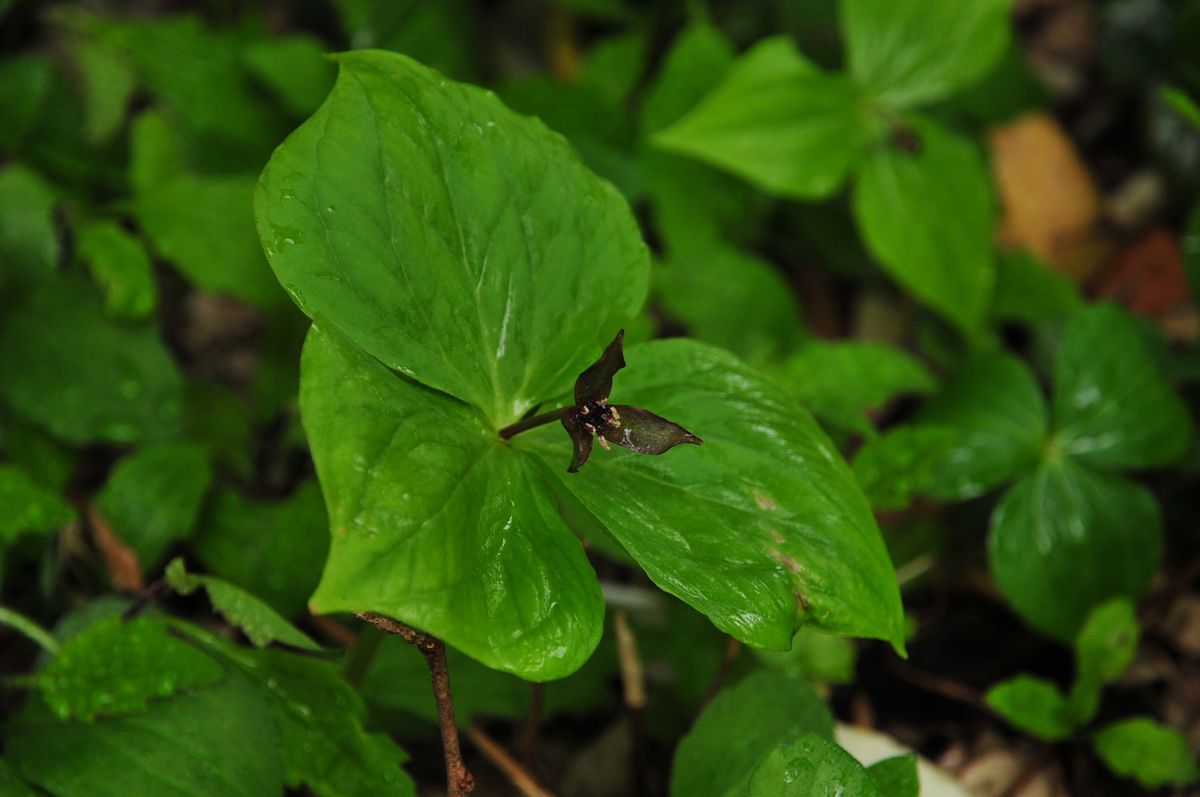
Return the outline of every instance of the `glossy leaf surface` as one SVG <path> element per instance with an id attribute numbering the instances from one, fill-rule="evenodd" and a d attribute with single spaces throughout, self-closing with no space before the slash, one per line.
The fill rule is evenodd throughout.
<path id="1" fill-rule="evenodd" d="M 748 797 L 837 797 L 841 795 L 854 795 L 858 797 L 884 797 L 873 777 L 856 759 L 835 743 L 815 734 L 809 734 L 789 744 L 779 746 L 767 754 L 755 770 L 745 793 Z"/>
<path id="2" fill-rule="evenodd" d="M 256 202 L 260 237 L 278 278 L 307 315 L 350 338 L 383 364 L 479 407 L 498 427 L 519 418 L 531 405 L 559 393 L 644 301 L 648 258 L 631 213 L 615 190 L 583 168 L 564 140 L 535 121 L 512 113 L 489 92 L 450 81 L 398 54 L 367 51 L 339 56 L 340 75 L 328 102 L 278 149 L 260 180 Z"/>

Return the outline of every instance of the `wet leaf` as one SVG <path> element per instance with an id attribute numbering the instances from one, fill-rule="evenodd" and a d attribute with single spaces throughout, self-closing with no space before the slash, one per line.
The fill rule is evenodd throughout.
<path id="1" fill-rule="evenodd" d="M 832 741 L 814 734 L 809 734 L 789 744 L 781 745 L 768 753 L 755 770 L 745 793 L 748 797 L 821 797 L 844 794 L 860 797 L 882 797 L 882 793 L 870 773 L 852 756 Z M 896 792 L 888 792 L 889 797 L 894 797 Z"/>

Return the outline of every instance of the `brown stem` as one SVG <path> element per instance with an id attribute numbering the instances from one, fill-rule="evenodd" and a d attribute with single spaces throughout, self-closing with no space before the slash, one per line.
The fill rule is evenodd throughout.
<path id="1" fill-rule="evenodd" d="M 558 420 L 569 407 L 561 407 L 554 410 L 529 417 L 521 420 L 500 430 L 499 435 L 501 439 L 508 439 L 520 433 Z"/>
<path id="2" fill-rule="evenodd" d="M 644 668 L 638 653 L 636 639 L 625 612 L 617 611 L 613 620 L 623 692 L 623 700 L 630 725 L 631 735 L 630 764 L 633 793 L 639 797 L 648 793 L 646 758 L 646 738 L 643 717 L 644 709 L 647 703 Z"/>
<path id="3" fill-rule="evenodd" d="M 474 777 L 463 763 L 455 717 L 444 643 L 438 638 L 381 615 L 369 612 L 354 612 L 356 617 L 370 623 L 384 632 L 399 636 L 415 646 L 422 654 L 430 671 L 438 711 L 440 730 L 443 744 L 448 786 L 448 797 L 467 797 L 474 789 Z"/>
<path id="4" fill-rule="evenodd" d="M 477 726 L 473 726 L 468 732 L 468 736 L 472 742 L 486 758 L 502 772 L 524 797 L 553 797 L 553 794 L 540 785 L 535 778 L 500 745 Z"/>

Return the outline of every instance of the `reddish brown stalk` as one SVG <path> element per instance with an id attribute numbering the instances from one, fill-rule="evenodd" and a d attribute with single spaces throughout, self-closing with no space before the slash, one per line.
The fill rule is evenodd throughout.
<path id="1" fill-rule="evenodd" d="M 430 673 L 438 711 L 440 730 L 443 744 L 448 786 L 448 797 L 467 797 L 474 789 L 474 778 L 463 762 L 455 717 L 444 643 L 437 637 L 421 632 L 395 620 L 370 612 L 355 612 L 356 617 L 370 623 L 386 633 L 397 635 L 416 647 L 424 657 Z"/>
<path id="2" fill-rule="evenodd" d="M 553 797 L 552 793 L 547 790 L 499 744 L 478 727 L 474 726 L 468 732 L 468 737 L 484 756 L 503 773 L 523 797 Z"/>

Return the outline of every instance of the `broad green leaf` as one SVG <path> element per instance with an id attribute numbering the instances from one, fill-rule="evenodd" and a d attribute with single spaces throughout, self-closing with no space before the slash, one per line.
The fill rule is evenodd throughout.
<path id="1" fill-rule="evenodd" d="M 1163 373 L 1161 345 L 1126 312 L 1111 304 L 1100 304 L 1076 315 L 1068 325 L 1059 353 L 1053 411 L 1056 446 L 1079 461 L 1101 468 L 1143 468 L 1164 465 L 1178 459 L 1186 451 L 1192 433 L 1188 410 Z"/>
<path id="2" fill-rule="evenodd" d="M 253 501 L 229 489 L 218 493 L 197 532 L 194 547 L 201 560 L 211 572 L 262 599 L 286 618 L 300 613 L 316 585 L 329 545 L 325 511 L 317 485 L 308 481 L 301 484 L 288 498 L 276 503 Z"/>
<path id="3" fill-rule="evenodd" d="M 587 50 L 572 79 L 594 88 L 616 103 L 626 103 L 645 70 L 650 44 L 648 32 L 645 28 L 634 28 L 600 39 Z"/>
<path id="4" fill-rule="evenodd" d="M 833 684 L 849 683 L 854 679 L 855 649 L 852 641 L 842 637 L 824 633 L 808 628 L 800 628 L 793 638 L 791 648 L 786 652 L 752 649 L 754 656 L 767 666 L 787 675 L 804 678 L 816 683 Z"/>
<path id="5" fill-rule="evenodd" d="M 1015 726 L 1043 740 L 1054 741 L 1070 737 L 1076 728 L 1076 719 L 1068 699 L 1056 685 L 1044 679 L 1029 675 L 1020 675 L 1012 679 L 993 686 L 985 696 L 987 705 Z"/>
<path id="6" fill-rule="evenodd" d="M 755 770 L 744 794 L 748 797 L 838 797 L 843 794 L 858 797 L 884 797 L 873 777 L 856 759 L 835 743 L 815 734 L 808 734 L 791 743 L 778 746 L 766 755 Z"/>
<path id="7" fill-rule="evenodd" d="M 128 170 L 128 179 L 134 195 L 141 196 L 166 183 L 176 176 L 187 173 L 187 155 L 179 135 L 160 111 L 148 110 L 138 115 L 132 122 L 130 134 L 130 160 Z"/>
<path id="8" fill-rule="evenodd" d="M 197 445 L 188 443 L 166 443 L 145 447 L 120 460 L 95 500 L 95 506 L 117 535 L 136 555 L 143 568 L 150 568 L 157 564 L 171 544 L 191 537 L 199 510 L 213 475 L 204 450 Z"/>
<path id="9" fill-rule="evenodd" d="M 867 413 L 870 409 L 878 409 L 899 394 L 932 392 L 935 387 L 934 379 L 919 361 L 899 348 L 880 343 L 861 341 L 811 341 L 789 358 L 783 367 L 784 380 L 798 400 L 823 421 L 862 434 L 870 434 L 874 430 Z"/>
<path id="10" fill-rule="evenodd" d="M 10 55 L 0 62 L 0 107 L 5 108 L 5 123 L 0 132 L 0 148 L 6 152 L 16 149 L 34 125 L 43 109 L 51 80 L 51 66 L 48 57 L 40 54 Z"/>
<path id="11" fill-rule="evenodd" d="M 56 191 L 36 173 L 20 165 L 10 165 L 0 170 L 0 283 L 6 296 L 16 287 L 26 288 L 49 275 L 56 268 L 59 255 L 59 242 L 53 219 L 53 212 L 57 199 Z"/>
<path id="12" fill-rule="evenodd" d="M 1108 766 L 1118 774 L 1134 778 L 1149 788 L 1157 788 L 1168 784 L 1187 785 L 1200 781 L 1200 768 L 1185 735 L 1146 717 L 1137 717 L 1112 724 L 1097 731 L 1093 739 L 1095 750 Z"/>
<path id="13" fill-rule="evenodd" d="M 175 559 L 165 568 L 167 583 L 178 593 L 188 595 L 201 588 L 205 589 L 214 608 L 232 625 L 242 630 L 255 647 L 262 648 L 275 641 L 304 650 L 317 651 L 322 650 L 318 645 L 276 613 L 274 609 L 250 593 L 221 579 L 211 576 L 187 573 L 182 559 Z"/>
<path id="14" fill-rule="evenodd" d="M 100 716 L 116 716 L 144 711 L 151 702 L 216 683 L 224 678 L 224 671 L 210 656 L 169 634 L 166 625 L 149 618 L 139 618 L 126 622 L 117 616 L 97 621 L 65 644 L 60 652 L 36 677 L 36 683 L 45 702 L 61 720 L 70 718 L 91 721 Z"/>
<path id="15" fill-rule="evenodd" d="M 1046 407 L 1041 390 L 1029 368 L 1019 359 L 1001 352 L 974 355 L 960 364 L 918 416 L 918 423 L 952 429 L 958 434 L 956 441 L 935 472 L 930 491 L 936 497 L 952 500 L 974 497 L 1007 482 L 1036 464 L 1046 443 Z"/>
<path id="16" fill-rule="evenodd" d="M 802 55 L 786 36 L 763 40 L 734 63 L 722 82 L 686 115 L 652 137 L 652 142 L 660 148 L 694 157 L 743 177 L 770 193 L 806 199 L 820 198 L 836 193 L 876 132 L 876 124 L 866 115 L 857 90 L 850 80 L 840 75 L 823 73 Z"/>
<path id="17" fill-rule="evenodd" d="M 27 300 L 0 316 L 0 359 L 6 370 L 0 385 L 0 397 L 15 411 L 69 443 L 82 444 L 97 441 L 128 443 L 165 438 L 178 427 L 182 408 L 182 379 L 153 326 L 113 322 L 104 317 L 99 298 L 83 278 L 72 276 L 49 280 Z"/>
<path id="18" fill-rule="evenodd" d="M 152 264 L 141 242 L 113 221 L 101 220 L 86 223 L 77 232 L 76 246 L 79 257 L 88 265 L 93 278 L 101 287 L 105 296 L 105 312 L 109 317 L 134 320 L 148 317 L 153 313 L 156 302 L 156 289 Z"/>
<path id="19" fill-rule="evenodd" d="M 110 140 L 121 127 L 130 101 L 137 87 L 137 78 L 132 66 L 119 50 L 95 39 L 82 38 L 72 44 L 72 54 L 78 66 L 84 97 L 85 119 L 85 133 L 90 142 L 99 144 Z"/>
<path id="20" fill-rule="evenodd" d="M 278 739 L 275 747 L 282 762 L 284 783 L 294 790 L 304 785 L 320 797 L 413 797 L 415 787 L 401 767 L 407 756 L 393 741 L 382 734 L 369 733 L 364 729 L 365 709 L 356 691 L 344 680 L 332 662 L 278 650 L 247 650 L 194 626 L 180 624 L 180 630 L 250 681 L 274 723 Z"/>
<path id="21" fill-rule="evenodd" d="M 1062 456 L 1048 459 L 1011 489 L 992 515 L 989 549 L 990 568 L 1003 593 L 1020 615 L 1036 628 L 1064 639 L 1073 639 L 1091 610 L 1108 599 L 1120 596 L 1136 601 L 1146 587 L 1159 562 L 1163 544 L 1160 514 L 1154 498 L 1145 488 L 1117 476 L 1092 471 Z"/>
<path id="22" fill-rule="evenodd" d="M 74 516 L 73 510 L 59 495 L 34 482 L 23 468 L 8 464 L 0 464 L 0 550 L 23 533 L 46 531 L 56 528 L 70 521 Z"/>
<path id="23" fill-rule="evenodd" d="M 286 301 L 263 256 L 254 228 L 252 205 L 255 178 L 238 175 L 214 177 L 180 174 L 134 197 L 134 215 L 156 252 L 179 268 L 196 286 L 210 292 L 231 294 L 267 310 Z"/>
<path id="24" fill-rule="evenodd" d="M 640 126 L 643 136 L 648 136 L 661 130 L 680 118 L 700 101 L 704 96 L 724 75 L 735 60 L 734 47 L 719 30 L 706 22 L 696 20 L 678 35 L 665 57 L 656 77 L 647 90 L 640 112 Z"/>
<path id="25" fill-rule="evenodd" d="M 944 98 L 980 79 L 992 68 L 1007 48 L 1011 33 L 1011 0 L 841 0 L 842 28 L 848 49 L 850 73 L 883 105 L 895 109 L 927 103 Z"/>
<path id="26" fill-rule="evenodd" d="M 881 797 L 919 797 L 920 787 L 918 768 L 918 760 L 916 754 L 904 754 L 881 760 L 866 768 Z"/>
<path id="27" fill-rule="evenodd" d="M 583 168 L 564 141 L 537 122 L 508 111 L 490 92 L 452 82 L 404 57 L 379 51 L 339 55 L 340 73 L 329 100 L 276 151 L 259 182 L 256 204 L 260 237 L 279 280 L 306 313 L 331 331 L 338 330 L 383 364 L 479 407 L 497 427 L 518 419 L 529 407 L 562 391 L 622 322 L 638 310 L 646 293 L 647 255 L 631 213 L 616 191 Z"/>
<path id="28" fill-rule="evenodd" d="M 858 173 L 853 196 L 854 212 L 866 245 L 885 270 L 917 298 L 969 333 L 978 330 L 989 308 L 995 273 L 991 240 L 995 210 L 989 174 L 983 160 L 973 143 L 928 120 L 912 125 L 919 142 L 918 152 L 910 152 L 896 145 L 874 148 Z"/>
<path id="29" fill-rule="evenodd" d="M 602 628 L 603 604 L 597 581 L 580 544 L 561 518 L 537 466 L 490 432 L 474 409 L 392 373 L 360 350 L 315 326 L 307 341 L 302 364 L 301 411 L 330 516 L 333 543 L 312 607 L 319 612 L 369 610 L 391 616 L 436 635 L 485 664 L 535 681 L 561 677 L 577 669 L 595 648 Z M 570 444 L 564 434 L 563 466 Z"/>
<path id="30" fill-rule="evenodd" d="M 144 713 L 89 722 L 58 720 L 39 698 L 31 698 L 6 728 L 6 753 L 22 778 L 58 797 L 129 797 L 134 794 L 161 797 L 261 797 L 282 794 L 282 774 L 279 754 L 280 745 L 272 717 L 258 692 L 241 678 L 230 679 L 221 685 L 180 694 L 151 704 Z"/>
<path id="31" fill-rule="evenodd" d="M 1136 655 L 1139 637 L 1139 629 L 1133 605 L 1123 597 L 1101 604 L 1091 612 L 1075 641 L 1077 676 L 1071 694 L 1072 707 L 1080 725 L 1093 718 L 1099 705 L 1099 697 L 1103 686 L 1118 679 L 1132 663 Z"/>
<path id="32" fill-rule="evenodd" d="M 442 0 L 432 3 L 422 0 L 393 0 L 384 4 L 373 0 L 334 0 L 334 4 L 352 47 L 385 49 L 402 53 L 451 77 L 461 80 L 470 79 L 476 71 L 479 49 L 471 22 L 477 8 L 467 0 Z"/>
<path id="33" fill-rule="evenodd" d="M 20 778 L 10 763 L 4 758 L 0 758 L 0 793 L 7 797 L 41 797 L 40 793 Z"/>
<path id="34" fill-rule="evenodd" d="M 946 465 L 951 455 L 963 453 L 959 448 L 960 432 L 951 426 L 903 424 L 867 442 L 855 453 L 853 461 L 854 475 L 875 510 L 899 510 L 908 507 L 915 497 L 933 492 L 939 478 L 948 472 Z"/>
<path id="35" fill-rule="evenodd" d="M 1084 306 L 1078 287 L 1066 276 L 1030 254 L 1010 251 L 997 259 L 997 273 L 991 313 L 996 320 L 1036 323 L 1066 319 Z"/>
<path id="36" fill-rule="evenodd" d="M 745 794 L 756 767 L 776 747 L 790 744 L 810 734 L 826 739 L 832 739 L 833 721 L 829 711 L 807 684 L 800 680 L 765 671 L 753 674 L 740 683 L 721 692 L 704 711 L 677 747 L 672 768 L 670 791 L 672 797 L 703 795 L 710 797 L 740 797 Z"/>
<path id="37" fill-rule="evenodd" d="M 305 34 L 292 35 L 255 40 L 244 48 L 242 58 L 248 70 L 254 78 L 278 96 L 287 110 L 300 117 L 307 116 L 317 109 L 333 85 L 334 71 L 332 64 L 323 56 L 327 48 L 320 40 Z"/>
<path id="38" fill-rule="evenodd" d="M 11 464 L 20 466 L 33 481 L 58 493 L 65 493 L 76 466 L 76 452 L 37 427 L 0 408 L 0 430 L 2 437 L 0 444 Z"/>
<path id="39" fill-rule="evenodd" d="M 717 627 L 754 646 L 787 650 L 796 629 L 807 624 L 827 632 L 884 639 L 902 648 L 902 615 L 895 575 L 873 516 L 847 465 L 810 415 L 788 398 L 783 390 L 724 351 L 682 338 L 635 345 L 626 351 L 627 368 L 617 374 L 611 401 L 647 408 L 684 426 L 704 439 L 704 446 L 684 446 L 655 458 L 621 450 L 595 451 L 583 472 L 566 473 L 571 448 L 563 430 L 546 427 L 512 439 L 516 448 L 535 451 L 551 474 L 615 537 L 657 585 L 707 615 Z"/>
<path id="40" fill-rule="evenodd" d="M 677 249 L 654 272 L 655 297 L 668 315 L 683 323 L 692 337 L 726 348 L 750 362 L 760 363 L 769 361 L 791 349 L 804 335 L 799 307 L 792 289 L 780 271 L 772 265 L 730 246 L 711 244 L 706 246 Z"/>

